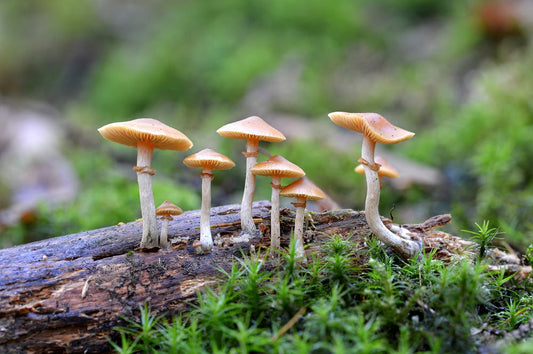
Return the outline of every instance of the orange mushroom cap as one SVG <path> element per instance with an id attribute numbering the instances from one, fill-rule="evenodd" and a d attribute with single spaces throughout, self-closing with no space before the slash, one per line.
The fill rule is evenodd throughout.
<path id="1" fill-rule="evenodd" d="M 182 162 L 187 166 L 193 168 L 198 168 L 219 169 L 221 170 L 234 168 L 235 164 L 232 160 L 224 155 L 219 153 L 212 149 L 205 149 L 200 151 L 185 158 Z"/>
<path id="2" fill-rule="evenodd" d="M 278 142 L 286 140 L 285 136 L 279 131 L 271 126 L 258 116 L 252 116 L 245 119 L 230 123 L 223 126 L 217 130 L 217 133 L 224 137 L 236 139 L 257 140 L 261 140 L 271 142 Z"/>
<path id="3" fill-rule="evenodd" d="M 251 168 L 251 172 L 255 175 L 268 176 L 274 176 L 284 178 L 298 178 L 304 176 L 305 172 L 298 166 L 292 163 L 283 157 L 279 155 L 275 155 L 265 161 L 256 164 Z"/>
<path id="4" fill-rule="evenodd" d="M 106 139 L 121 144 L 133 147 L 137 147 L 139 143 L 147 143 L 158 149 L 165 150 L 172 150 L 183 151 L 187 150 L 194 145 L 184 134 L 177 130 L 164 124 L 157 120 L 149 118 L 141 118 L 129 121 L 119 122 L 108 124 L 98 129 L 99 133 Z"/>
<path id="5" fill-rule="evenodd" d="M 333 112 L 329 114 L 330 119 L 335 123 L 343 127 L 363 134 L 372 140 L 378 143 L 389 144 L 395 144 L 410 139 L 416 134 L 393 125 L 380 115 L 376 113 L 359 113 Z"/>
<path id="6" fill-rule="evenodd" d="M 179 207 L 167 200 L 162 203 L 156 210 L 156 215 L 162 216 L 181 215 L 184 211 Z"/>
<path id="7" fill-rule="evenodd" d="M 399 175 L 398 171 L 389 164 L 383 157 L 379 156 L 375 156 L 375 160 L 374 158 L 375 163 L 379 164 L 380 166 L 379 170 L 377 172 L 379 177 L 385 177 L 394 178 L 399 177 Z M 356 166 L 354 170 L 357 173 L 361 174 L 365 174 L 364 166 L 361 164 L 357 166 Z"/>
<path id="8" fill-rule="evenodd" d="M 306 177 L 303 177 L 288 185 L 281 190 L 280 195 L 285 197 L 300 198 L 304 198 L 307 200 L 316 200 L 325 198 L 326 196 L 324 192 Z"/>

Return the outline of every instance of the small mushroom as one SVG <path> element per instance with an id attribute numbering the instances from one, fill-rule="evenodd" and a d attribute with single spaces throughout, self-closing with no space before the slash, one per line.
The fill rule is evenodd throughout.
<path id="1" fill-rule="evenodd" d="M 280 201 L 279 199 L 281 187 L 281 178 L 298 178 L 304 176 L 305 172 L 299 167 L 279 155 L 275 155 L 265 161 L 256 164 L 250 171 L 255 175 L 267 176 L 272 178 L 271 187 L 272 185 L 271 208 L 271 249 L 274 250 L 279 249 L 280 245 Z"/>
<path id="2" fill-rule="evenodd" d="M 294 236 L 296 244 L 296 257 L 304 257 L 303 238 L 304 214 L 307 200 L 318 200 L 326 197 L 325 193 L 307 178 L 303 177 L 281 189 L 280 195 L 286 197 L 296 198 L 296 202 L 291 203 L 296 207 L 295 225 Z"/>
<path id="3" fill-rule="evenodd" d="M 130 121 L 112 123 L 97 129 L 105 139 L 121 144 L 137 148 L 137 165 L 133 168 L 137 173 L 139 187 L 141 211 L 143 223 L 143 231 L 140 248 L 150 248 L 158 246 L 158 234 L 151 176 L 155 174 L 155 170 L 151 168 L 151 161 L 154 149 L 185 151 L 192 147 L 192 142 L 182 133 L 154 119 L 148 118 L 143 118 Z"/>
<path id="4" fill-rule="evenodd" d="M 213 247 L 213 241 L 210 228 L 211 189 L 211 181 L 213 177 L 212 170 L 215 169 L 221 169 L 221 170 L 233 168 L 235 164 L 231 159 L 211 149 L 206 149 L 186 157 L 182 162 L 187 166 L 193 168 L 202 168 L 201 174 L 202 182 L 202 199 L 200 219 L 200 239 L 199 252 L 202 253 L 211 251 Z"/>
<path id="5" fill-rule="evenodd" d="M 243 154 L 246 158 L 246 175 L 244 191 L 241 206 L 241 226 L 243 231 L 250 234 L 254 234 L 256 230 L 252 215 L 252 206 L 255 187 L 255 177 L 250 170 L 257 162 L 258 148 L 258 144 L 260 140 L 271 142 L 280 142 L 286 139 L 282 133 L 271 126 L 258 116 L 252 116 L 242 120 L 227 124 L 218 129 L 217 133 L 224 137 L 236 139 L 243 139 L 247 140 L 247 149 Z"/>
<path id="6" fill-rule="evenodd" d="M 385 158 L 376 155 L 374 160 L 376 164 L 380 166 L 378 171 L 377 171 L 380 184 L 380 187 L 382 187 L 382 177 L 396 178 L 399 177 L 398 171 L 389 164 Z M 354 170 L 357 173 L 364 175 L 365 173 L 364 165 L 362 164 L 357 165 Z"/>
<path id="7" fill-rule="evenodd" d="M 168 229 L 169 221 L 173 221 L 173 216 L 182 214 L 183 210 L 169 201 L 164 201 L 156 210 L 156 215 L 161 216 L 162 224 L 159 244 L 162 249 L 168 249 Z"/>
<path id="8" fill-rule="evenodd" d="M 365 204 L 365 214 L 369 227 L 379 240 L 393 248 L 398 253 L 402 256 L 409 259 L 416 256 L 422 249 L 421 240 L 402 237 L 392 232 L 384 226 L 379 214 L 380 179 L 378 173 L 381 166 L 374 161 L 375 143 L 394 144 L 407 140 L 413 137 L 414 133 L 400 128 L 393 125 L 380 115 L 375 113 L 356 113 L 334 112 L 329 114 L 330 119 L 335 123 L 348 129 L 356 131 L 363 134 L 362 156 L 358 161 L 364 165 L 365 174 L 367 183 L 367 194 Z"/>

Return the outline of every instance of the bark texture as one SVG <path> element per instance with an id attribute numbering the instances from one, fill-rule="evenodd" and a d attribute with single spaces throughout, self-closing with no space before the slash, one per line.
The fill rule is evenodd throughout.
<path id="1" fill-rule="evenodd" d="M 137 221 L 0 250 L 2 273 L 0 277 L 0 352 L 20 353 L 25 352 L 53 353 L 72 352 L 101 353 L 110 350 L 106 335 L 117 340 L 113 327 L 124 323 L 120 316 L 138 320 L 139 306 L 147 302 L 154 312 L 171 315 L 184 310 L 190 302 L 195 300 L 197 291 L 220 280 L 219 266 L 228 270 L 234 258 L 270 244 L 270 204 L 266 202 L 255 202 L 252 213 L 263 233 L 262 237 L 247 239 L 240 235 L 240 209 L 238 205 L 221 206 L 211 209 L 211 220 L 215 246 L 212 253 L 199 255 L 192 243 L 199 239 L 200 211 L 188 211 L 171 221 L 168 232 L 170 247 L 169 251 L 140 252 L 136 250 L 142 234 L 142 221 Z M 312 220 L 307 220 L 307 229 L 304 233 L 304 240 L 308 247 L 307 252 L 319 251 L 332 234 L 350 235 L 357 247 L 366 248 L 365 239 L 370 233 L 363 213 L 350 209 L 312 214 Z M 281 212 L 281 246 L 287 248 L 291 230 L 294 226 L 294 212 L 284 208 Z M 463 248 L 452 235 L 440 233 L 432 244 L 428 230 L 422 229 L 429 243 L 448 252 L 454 243 L 459 253 Z"/>

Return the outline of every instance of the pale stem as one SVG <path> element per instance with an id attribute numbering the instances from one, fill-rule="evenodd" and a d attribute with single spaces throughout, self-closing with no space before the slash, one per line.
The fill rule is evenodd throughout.
<path id="1" fill-rule="evenodd" d="M 306 200 L 305 198 L 297 198 L 296 207 L 295 224 L 294 229 L 295 251 L 295 255 L 297 258 L 304 257 L 303 237 L 304 227 L 304 220 Z"/>
<path id="2" fill-rule="evenodd" d="M 202 172 L 202 198 L 200 220 L 200 236 L 201 250 L 205 252 L 207 251 L 211 251 L 213 247 L 213 242 L 210 227 L 210 220 L 211 198 L 211 190 L 212 170 L 208 169 L 204 169 Z"/>
<path id="3" fill-rule="evenodd" d="M 392 248 L 401 255 L 406 258 L 413 258 L 420 249 L 419 245 L 415 242 L 404 239 L 393 233 L 385 227 L 381 219 L 379 212 L 380 184 L 378 173 L 365 164 L 364 165 L 367 187 L 367 192 L 365 204 L 365 214 L 369 227 L 376 237 L 381 241 Z M 363 141 L 362 152 L 362 157 L 369 165 L 375 165 L 374 156 L 375 142 L 365 136 Z"/>
<path id="4" fill-rule="evenodd" d="M 162 222 L 160 238 L 160 246 L 163 250 L 168 248 L 168 229 L 169 221 L 173 219 L 172 218 L 171 216 L 162 216 Z"/>
<path id="5" fill-rule="evenodd" d="M 271 208 L 271 249 L 276 250 L 280 248 L 280 187 L 279 189 L 281 178 L 278 176 L 272 176 L 272 185 Z"/>
<path id="6" fill-rule="evenodd" d="M 158 246 L 158 231 L 153 192 L 152 187 L 152 178 L 151 174 L 145 172 L 141 171 L 137 171 L 137 176 L 139 187 L 141 213 L 143 221 L 143 232 L 140 247 L 145 248 L 154 247 Z M 137 159 L 137 167 L 150 167 L 153 151 L 153 146 L 149 144 L 139 143 L 137 148 L 138 152 Z"/>
<path id="7" fill-rule="evenodd" d="M 243 231 L 250 234 L 254 234 L 256 230 L 252 215 L 252 206 L 255 188 L 255 175 L 251 172 L 251 168 L 257 163 L 258 140 L 247 140 L 247 151 L 248 156 L 246 158 L 246 175 L 244 191 L 241 206 L 241 227 Z"/>

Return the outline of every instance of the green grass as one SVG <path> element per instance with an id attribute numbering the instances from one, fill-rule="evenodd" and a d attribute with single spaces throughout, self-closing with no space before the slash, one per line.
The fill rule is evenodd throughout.
<path id="1" fill-rule="evenodd" d="M 486 271 L 486 263 L 460 259 L 448 263 L 433 259 L 433 254 L 424 255 L 420 262 L 414 261 L 407 263 L 387 255 L 375 240 L 370 240 L 365 250 L 354 250 L 352 239 L 334 235 L 320 255 L 316 254 L 306 266 L 295 260 L 293 247 L 279 262 L 265 262 L 265 254 L 245 255 L 235 260 L 230 271 L 221 271 L 222 279 L 218 286 L 206 289 L 198 295 L 198 300 L 178 316 L 167 318 L 151 313 L 149 303 L 141 308 L 141 322 L 126 320 L 124 326 L 116 328 L 114 347 L 118 352 L 211 353 L 245 353 L 256 352 L 279 353 L 431 353 L 452 352 L 475 353 L 483 344 L 483 337 L 472 334 L 480 331 L 509 331 L 532 318 L 533 297 L 527 294 L 533 290 L 532 282 L 520 282 L 502 272 L 493 273 Z M 509 352 L 519 352 L 524 345 L 509 346 Z M 297 321 L 290 321 L 296 315 Z"/>

